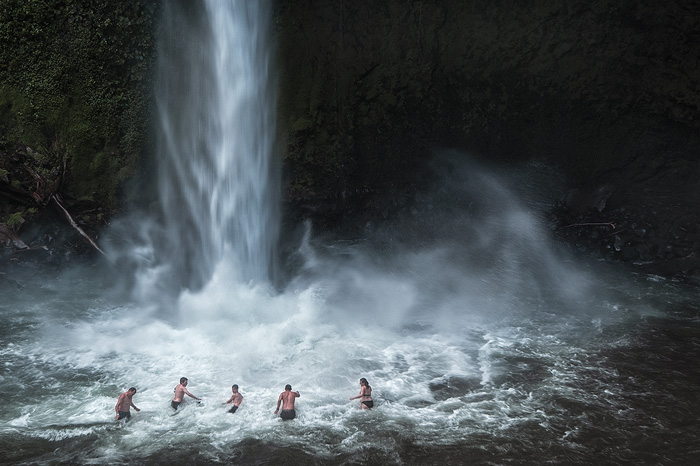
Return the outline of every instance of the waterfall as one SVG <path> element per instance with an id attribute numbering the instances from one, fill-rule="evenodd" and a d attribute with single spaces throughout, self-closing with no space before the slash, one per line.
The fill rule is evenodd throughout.
<path id="1" fill-rule="evenodd" d="M 160 263 L 167 263 L 168 279 L 176 281 L 181 288 L 196 290 L 206 285 L 220 260 L 230 261 L 239 282 L 267 282 L 274 274 L 275 247 L 278 235 L 278 208 L 279 186 L 274 154 L 276 97 L 269 20 L 271 12 L 268 1 L 226 0 L 205 0 L 201 2 L 181 1 L 165 2 L 155 87 L 158 117 L 157 144 L 159 195 L 164 225 L 163 234 L 156 254 Z"/>

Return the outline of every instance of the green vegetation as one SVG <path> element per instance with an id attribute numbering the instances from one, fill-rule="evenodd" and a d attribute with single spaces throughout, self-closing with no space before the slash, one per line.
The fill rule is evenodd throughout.
<path id="1" fill-rule="evenodd" d="M 17 230 L 21 224 L 25 221 L 23 217 L 23 212 L 15 212 L 7 217 L 4 223 L 14 230 Z"/>
<path id="2" fill-rule="evenodd" d="M 145 146 L 147 113 L 150 99 L 150 78 L 154 52 L 154 26 L 158 3 L 146 0 L 117 1 L 109 0 L 3 0 L 0 4 L 0 136 L 3 148 L 31 147 L 36 166 L 49 172 L 53 170 L 64 171 L 64 193 L 75 198 L 91 197 L 108 207 L 116 207 L 119 183 L 134 172 L 134 166 Z"/>

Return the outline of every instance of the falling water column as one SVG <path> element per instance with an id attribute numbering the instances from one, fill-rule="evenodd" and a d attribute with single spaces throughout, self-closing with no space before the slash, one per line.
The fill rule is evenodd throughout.
<path id="1" fill-rule="evenodd" d="M 228 0 L 207 0 L 200 2 L 183 1 L 165 2 L 156 85 L 156 98 L 160 125 L 158 130 L 159 190 L 165 229 L 159 258 L 168 264 L 170 278 L 178 281 L 180 287 L 196 291 L 208 282 L 215 267 L 222 260 L 231 261 L 238 280 L 244 283 L 269 281 L 275 273 L 274 259 L 279 227 L 279 175 L 274 158 L 276 86 L 273 76 L 272 55 L 269 26 L 270 4 L 266 1 Z"/>

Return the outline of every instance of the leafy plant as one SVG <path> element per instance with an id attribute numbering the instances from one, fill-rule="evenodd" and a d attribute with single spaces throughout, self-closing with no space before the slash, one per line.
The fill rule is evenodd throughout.
<path id="1" fill-rule="evenodd" d="M 23 212 L 15 212 L 15 213 L 8 215 L 5 221 L 6 224 L 13 229 L 16 230 L 24 223 Z"/>

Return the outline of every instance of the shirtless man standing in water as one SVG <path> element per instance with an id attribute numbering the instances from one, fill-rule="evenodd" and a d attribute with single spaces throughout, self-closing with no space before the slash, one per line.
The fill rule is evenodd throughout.
<path id="1" fill-rule="evenodd" d="M 284 420 L 289 420 L 294 419 L 296 415 L 294 407 L 295 403 L 295 398 L 300 397 L 300 393 L 297 391 L 292 392 L 292 388 L 290 384 L 285 385 L 285 391 L 280 394 L 278 400 L 277 404 L 277 408 L 274 413 L 275 414 L 279 413 L 280 404 L 282 404 L 282 411 L 279 416 Z"/>
<path id="2" fill-rule="evenodd" d="M 132 399 L 138 389 L 131 387 L 129 390 L 121 394 L 118 399 L 117 403 L 115 407 L 116 415 L 115 420 L 127 419 L 131 418 L 130 409 L 132 406 L 137 412 L 141 410 L 136 407 L 133 403 Z"/>
<path id="3" fill-rule="evenodd" d="M 171 402 L 171 406 L 177 411 L 178 407 L 183 400 L 185 394 L 196 400 L 202 400 L 189 392 L 186 387 L 188 383 L 188 379 L 185 377 L 180 378 L 180 384 L 175 387 L 174 390 L 175 394 L 173 399 Z"/>
<path id="4" fill-rule="evenodd" d="M 239 386 L 235 383 L 232 387 L 232 396 L 224 404 L 234 403 L 233 404 L 232 408 L 227 412 L 231 413 L 235 413 L 242 402 L 243 398 L 241 394 L 238 391 Z"/>

